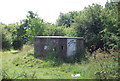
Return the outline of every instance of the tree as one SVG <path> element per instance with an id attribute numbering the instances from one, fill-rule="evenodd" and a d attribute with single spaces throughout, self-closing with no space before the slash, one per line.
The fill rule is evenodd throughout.
<path id="1" fill-rule="evenodd" d="M 107 2 L 104 9 L 103 9 L 101 14 L 101 18 L 104 23 L 103 22 L 104 28 L 101 32 L 102 34 L 102 38 L 104 42 L 104 47 L 109 48 L 109 49 L 113 48 L 117 49 L 120 48 L 120 41 L 119 43 L 120 39 L 119 37 L 120 35 L 120 26 L 119 28 L 118 24 L 120 21 L 118 21 L 119 18 L 118 17 L 119 15 L 118 10 L 119 12 L 118 7 L 119 7 L 118 3 L 108 2 L 110 3 Z"/>
<path id="2" fill-rule="evenodd" d="M 78 14 L 77 11 L 74 11 L 72 12 L 67 13 L 63 14 L 65 13 L 60 13 L 59 18 L 58 17 L 56 24 L 57 22 L 58 27 L 59 26 L 71 27 L 71 24 L 75 22 L 74 21 L 75 16 L 79 15 Z"/>
<path id="3" fill-rule="evenodd" d="M 65 34 L 63 30 L 64 30 L 64 27 L 60 26 L 62 27 L 57 27 L 56 25 L 48 23 L 47 24 L 46 22 L 44 31 L 43 35 L 48 36 L 64 36 Z"/>
<path id="4" fill-rule="evenodd" d="M 45 25 L 45 21 L 44 23 L 43 19 L 40 19 L 37 14 L 33 14 L 33 11 L 31 14 L 31 11 L 27 17 L 28 19 L 27 18 L 28 22 L 28 29 L 25 31 L 27 31 L 27 35 L 30 42 L 31 41 L 32 44 L 33 42 L 33 40 L 35 36 L 42 36 L 44 31 Z"/>
<path id="5" fill-rule="evenodd" d="M 22 20 L 20 23 L 20 25 L 17 29 L 17 36 L 15 42 L 17 40 L 22 42 L 22 44 L 25 44 L 29 42 L 29 43 L 33 43 L 33 41 L 34 37 L 38 35 L 42 35 L 44 30 L 44 23 L 43 19 L 40 19 L 37 14 L 32 12 L 33 11 L 28 11 L 27 19 Z"/>
<path id="6" fill-rule="evenodd" d="M 2 49 L 5 50 L 9 50 L 12 46 L 12 36 L 11 32 L 10 32 L 6 29 L 8 28 L 7 25 L 3 24 L 0 24 L 0 25 L 2 28 Z"/>
<path id="7" fill-rule="evenodd" d="M 89 48 L 87 49 L 91 49 L 88 51 L 92 51 L 91 52 L 99 48 L 102 48 L 103 46 L 103 41 L 101 40 L 101 36 L 99 32 L 102 30 L 103 30 L 102 22 L 103 23 L 101 20 L 100 15 L 102 8 L 102 6 L 97 4 L 92 4 L 92 6 L 87 7 L 82 11 L 79 12 L 79 14 L 75 19 L 74 25 L 73 25 L 76 30 L 75 30 L 77 34 L 77 36 L 82 37 L 86 38 L 85 39 L 85 46 Z"/>

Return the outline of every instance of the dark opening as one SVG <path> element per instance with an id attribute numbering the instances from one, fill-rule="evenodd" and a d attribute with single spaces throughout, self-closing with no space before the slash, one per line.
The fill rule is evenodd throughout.
<path id="1" fill-rule="evenodd" d="M 62 45 L 61 47 L 62 51 L 64 48 Z"/>

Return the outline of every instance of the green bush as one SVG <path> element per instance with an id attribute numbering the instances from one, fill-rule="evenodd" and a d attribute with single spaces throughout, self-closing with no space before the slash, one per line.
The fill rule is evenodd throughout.
<path id="1" fill-rule="evenodd" d="M 65 36 L 74 37 L 76 36 L 76 33 L 74 27 L 66 28 L 65 26 L 64 30 Z"/>
<path id="2" fill-rule="evenodd" d="M 12 45 L 15 50 L 19 50 L 22 49 L 23 45 L 22 40 L 14 40 Z"/>
<path id="3" fill-rule="evenodd" d="M 58 66 L 64 62 L 64 59 L 62 58 L 58 55 L 60 53 L 54 52 L 50 52 L 46 54 L 45 55 L 43 59 L 46 61 L 50 62 L 51 64 L 51 66 Z"/>
<path id="4" fill-rule="evenodd" d="M 65 34 L 63 30 L 64 30 L 64 27 L 60 26 L 62 27 L 58 27 L 54 25 L 52 25 L 48 23 L 46 23 L 45 29 L 43 33 L 43 35 L 48 36 L 64 36 Z"/>
<path id="5" fill-rule="evenodd" d="M 99 65 L 100 65 L 100 69 L 94 73 L 96 76 L 97 79 L 119 79 L 120 75 L 119 75 L 118 53 L 113 53 L 111 56 L 109 56 L 109 58 L 108 58 L 110 62 L 107 62 L 106 60 L 103 60 L 103 61 L 106 61 L 106 62 L 102 63 L 99 62 Z M 111 58 L 111 59 L 110 59 Z"/>
<path id="6" fill-rule="evenodd" d="M 6 30 L 8 29 L 3 28 L 2 31 L 2 49 L 5 50 L 9 50 L 12 46 L 12 36 L 10 32 L 8 31 Z"/>

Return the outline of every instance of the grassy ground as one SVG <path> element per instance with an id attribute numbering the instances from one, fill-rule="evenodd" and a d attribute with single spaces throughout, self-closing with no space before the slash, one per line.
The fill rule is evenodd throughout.
<path id="1" fill-rule="evenodd" d="M 88 79 L 105 78 L 117 78 L 119 77 L 118 70 L 118 57 L 117 59 L 118 53 L 116 52 L 112 52 L 112 54 L 109 54 L 109 55 L 105 53 L 96 52 L 92 55 L 97 54 L 95 59 L 94 60 L 93 56 L 86 58 L 90 58 L 86 61 L 84 61 L 80 63 L 68 63 L 62 62 L 58 65 L 54 65 L 57 63 L 55 61 L 51 60 L 47 60 L 34 58 L 33 53 L 33 46 L 24 46 L 23 50 L 17 51 L 19 50 L 4 51 L 2 54 L 2 64 L 3 72 L 2 70 L 3 76 L 3 78 L 18 79 Z M 73 74 L 80 74 L 80 76 L 78 77 L 74 77 L 70 76 Z"/>

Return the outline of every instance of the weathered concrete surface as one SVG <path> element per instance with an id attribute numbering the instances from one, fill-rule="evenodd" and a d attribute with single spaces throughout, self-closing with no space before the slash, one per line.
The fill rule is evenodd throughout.
<path id="1" fill-rule="evenodd" d="M 76 39 L 67 39 L 67 57 L 71 56 L 76 54 Z"/>
<path id="2" fill-rule="evenodd" d="M 67 57 L 75 55 L 76 53 L 80 53 L 79 54 L 83 51 L 84 47 L 84 41 L 82 37 L 69 37 L 55 36 L 37 36 L 35 37 L 34 46 L 35 56 L 38 57 L 42 57 L 46 54 L 52 51 L 56 51 L 60 57 L 66 58 Z"/>

